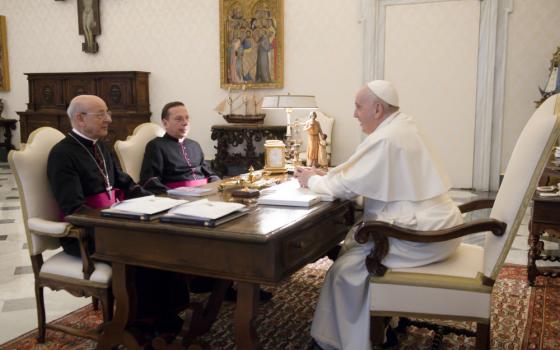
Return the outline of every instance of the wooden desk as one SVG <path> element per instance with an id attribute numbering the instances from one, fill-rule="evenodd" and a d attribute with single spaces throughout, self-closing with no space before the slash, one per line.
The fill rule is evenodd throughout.
<path id="1" fill-rule="evenodd" d="M 203 227 L 154 222 L 142 222 L 101 217 L 97 210 L 72 215 L 66 218 L 72 224 L 94 228 L 96 248 L 95 258 L 112 262 L 113 272 L 113 290 L 115 295 L 116 307 L 114 319 L 107 326 L 99 342 L 98 349 L 109 349 L 118 344 L 123 344 L 129 349 L 138 349 L 138 345 L 126 328 L 131 311 L 129 302 L 131 289 L 127 282 L 133 265 L 233 280 L 238 282 L 238 294 L 234 324 L 237 349 L 261 349 L 253 322 L 258 311 L 258 293 L 260 284 L 278 284 L 297 270 L 323 256 L 332 247 L 342 240 L 353 222 L 353 211 L 351 203 L 347 201 L 321 202 L 310 208 L 263 206 L 252 206 L 248 215 L 212 229 Z M 219 193 L 209 198 L 213 200 L 229 200 L 229 193 Z"/>
<path id="2" fill-rule="evenodd" d="M 544 242 L 542 242 L 542 236 L 546 231 L 552 239 L 560 240 L 560 197 L 542 197 L 535 193 L 533 197 L 533 206 L 531 219 L 529 227 L 529 245 L 530 247 L 528 255 L 528 280 L 530 285 L 534 286 L 535 278 L 540 275 L 557 277 L 560 276 L 560 265 L 557 267 L 537 267 L 535 263 L 539 260 L 560 262 L 560 256 L 557 252 L 546 251 L 544 248 Z M 560 171 L 557 165 L 549 164 L 544 171 L 540 183 L 545 186 L 548 180 L 544 181 L 543 178 L 547 178 L 553 176 L 560 177 Z"/>

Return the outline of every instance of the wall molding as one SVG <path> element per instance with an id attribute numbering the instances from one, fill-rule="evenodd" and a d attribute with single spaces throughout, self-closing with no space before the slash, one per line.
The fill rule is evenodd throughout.
<path id="1" fill-rule="evenodd" d="M 492 134 L 491 157 L 489 187 L 491 191 L 497 191 L 499 186 L 499 179 L 501 170 L 503 125 L 504 117 L 505 92 L 507 57 L 508 28 L 509 24 L 509 16 L 513 11 L 514 7 L 513 0 L 499 0 L 498 21 L 496 48 L 494 99 Z"/>
<path id="2" fill-rule="evenodd" d="M 475 143 L 473 165 L 473 187 L 475 190 L 486 191 L 490 189 L 491 149 L 492 147 L 492 126 L 493 118 L 494 96 L 496 49 L 497 26 L 498 20 L 498 5 L 497 1 L 482 1 L 480 9 L 479 48 L 478 61 L 478 69 L 476 100 L 475 131 Z"/>
<path id="3" fill-rule="evenodd" d="M 484 191 L 497 189 L 501 159 L 501 147 L 505 82 L 505 59 L 507 44 L 507 17 L 512 10 L 512 0 L 499 0 L 497 1 L 481 1 L 480 12 L 479 43 L 475 122 L 475 140 L 474 145 L 472 185 L 473 189 Z M 384 78 L 385 36 L 385 24 L 386 8 L 390 6 L 399 5 L 457 1 L 467 0 L 362 0 L 362 7 L 364 11 L 364 66 L 363 78 L 364 82 Z"/>

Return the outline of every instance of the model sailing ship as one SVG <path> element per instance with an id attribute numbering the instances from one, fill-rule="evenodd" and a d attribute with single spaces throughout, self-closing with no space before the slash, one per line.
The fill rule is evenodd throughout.
<path id="1" fill-rule="evenodd" d="M 215 111 L 222 115 L 227 122 L 232 123 L 256 123 L 260 124 L 263 123 L 265 116 L 261 109 L 262 97 L 259 98 L 254 92 L 250 93 L 246 91 L 245 84 L 238 93 L 234 93 L 229 89 L 226 97 L 215 107 Z"/>

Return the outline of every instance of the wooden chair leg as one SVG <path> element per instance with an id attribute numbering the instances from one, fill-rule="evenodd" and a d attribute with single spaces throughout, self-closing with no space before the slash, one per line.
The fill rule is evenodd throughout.
<path id="1" fill-rule="evenodd" d="M 39 286 L 39 284 L 35 282 L 35 291 L 37 308 L 38 324 L 38 334 L 37 339 L 38 343 L 44 343 L 45 340 L 46 326 L 45 307 L 44 302 L 43 287 Z"/>
<path id="2" fill-rule="evenodd" d="M 99 308 L 99 299 L 96 297 L 92 297 L 92 302 L 93 310 L 97 311 Z"/>
<path id="3" fill-rule="evenodd" d="M 477 323 L 476 334 L 476 343 L 475 348 L 478 350 L 486 350 L 490 349 L 490 324 Z"/>
<path id="4" fill-rule="evenodd" d="M 103 317 L 103 321 L 106 323 L 112 320 L 113 316 L 114 304 L 114 298 L 111 291 L 107 290 L 108 291 L 105 291 L 101 301 Z"/>
<path id="5" fill-rule="evenodd" d="M 379 317 L 372 316 L 370 319 L 370 338 L 372 345 L 372 349 L 382 349 L 384 341 L 385 331 L 385 326 L 384 317 Z"/>

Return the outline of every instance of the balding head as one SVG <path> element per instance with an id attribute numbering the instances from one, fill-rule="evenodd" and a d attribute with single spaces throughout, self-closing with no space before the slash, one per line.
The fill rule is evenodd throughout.
<path id="1" fill-rule="evenodd" d="M 67 109 L 67 113 L 71 121 L 79 113 L 84 113 L 91 112 L 90 108 L 95 108 L 95 105 L 102 104 L 106 107 L 105 103 L 102 99 L 97 96 L 93 95 L 80 95 L 73 98 L 70 103 Z"/>
<path id="2" fill-rule="evenodd" d="M 73 128 L 77 130 L 84 135 L 95 140 L 107 135 L 108 130 L 108 126 L 111 122 L 111 116 L 106 104 L 102 99 L 94 95 L 79 95 L 72 99 L 67 110 L 68 115 Z"/>

